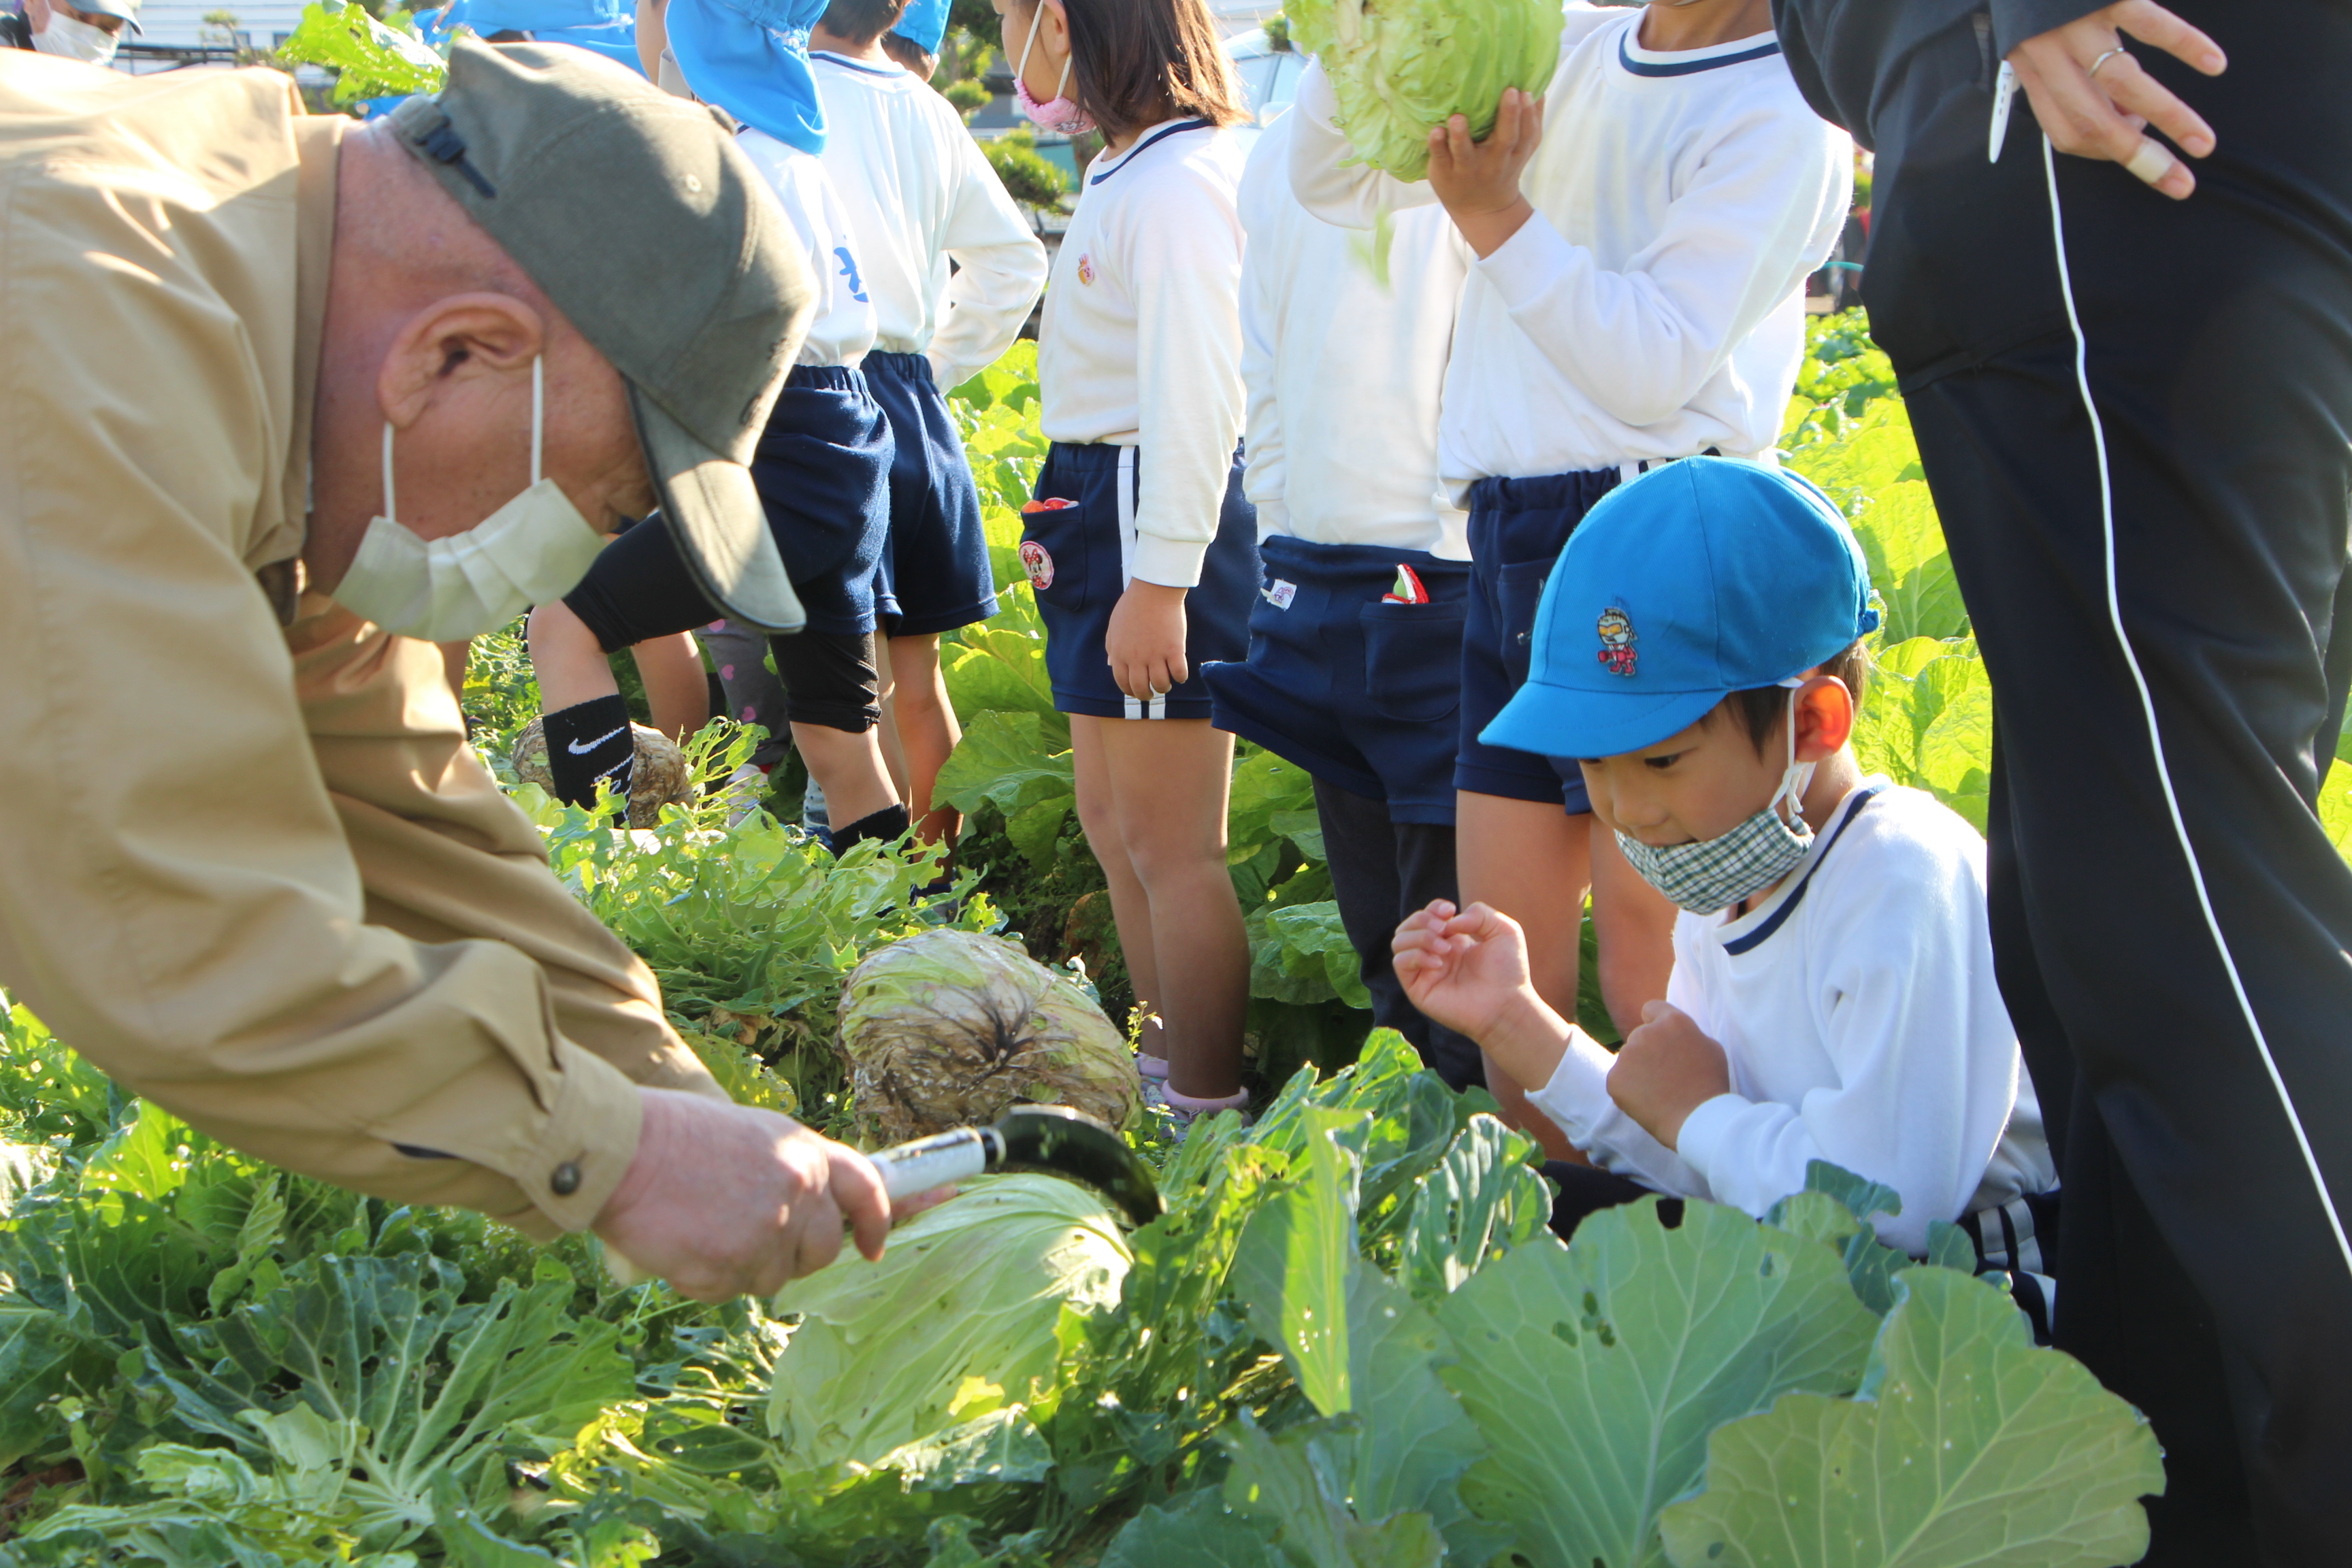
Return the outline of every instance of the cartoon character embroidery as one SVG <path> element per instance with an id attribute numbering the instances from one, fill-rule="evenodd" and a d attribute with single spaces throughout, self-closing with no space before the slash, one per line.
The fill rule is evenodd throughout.
<path id="1" fill-rule="evenodd" d="M 1082 253 L 1077 261 L 1077 278 L 1081 284 L 1090 286 L 1095 280 L 1095 272 L 1089 253 Z"/>
<path id="2" fill-rule="evenodd" d="M 1019 555 L 1034 590 L 1042 593 L 1051 587 L 1055 577 L 1055 567 L 1051 555 L 1044 546 L 1035 540 L 1024 540 L 1019 548 Z"/>
<path id="3" fill-rule="evenodd" d="M 1637 639 L 1630 616 L 1622 607 L 1612 605 L 1602 611 L 1598 621 L 1598 633 L 1602 645 L 1598 655 L 1599 662 L 1613 674 L 1630 678 L 1636 674 L 1638 656 L 1633 645 Z"/>

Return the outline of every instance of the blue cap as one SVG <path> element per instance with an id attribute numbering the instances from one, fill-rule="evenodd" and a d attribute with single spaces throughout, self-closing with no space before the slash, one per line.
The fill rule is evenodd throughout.
<path id="1" fill-rule="evenodd" d="M 827 0 L 672 0 L 664 12 L 670 48 L 691 92 L 707 103 L 715 104 L 741 121 L 813 156 L 823 154 L 826 126 L 807 48 L 808 34 L 826 11 Z"/>
<path id="2" fill-rule="evenodd" d="M 901 16 L 891 30 L 899 37 L 908 39 L 928 54 L 937 54 L 950 18 L 951 0 L 909 0 Z"/>
<path id="3" fill-rule="evenodd" d="M 1732 691 L 1770 686 L 1827 661 L 1880 625 L 1863 553 L 1835 504 L 1801 476 L 1751 462 L 1702 458 L 1675 462 L 1611 493 L 1577 526 L 1548 581 L 1535 617 L 1529 679 L 1479 737 L 1486 743 L 1557 757 L 1605 757 L 1643 750 L 1696 722 Z"/>

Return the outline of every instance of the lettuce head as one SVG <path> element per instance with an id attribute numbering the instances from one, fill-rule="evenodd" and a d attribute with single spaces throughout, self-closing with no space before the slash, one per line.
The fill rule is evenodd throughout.
<path id="1" fill-rule="evenodd" d="M 1015 1103 L 1067 1105 L 1116 1127 L 1125 1123 L 1140 1104 L 1141 1085 L 1127 1039 L 1084 990 L 1007 942 L 964 931 L 938 929 L 893 943 L 868 955 L 848 977 L 840 1012 L 840 1047 L 850 1066 L 859 1115 L 881 1139 L 901 1142 L 954 1127 L 992 1122 Z"/>
<path id="2" fill-rule="evenodd" d="M 982 1179 L 959 1196 L 894 1230 L 883 1260 L 869 1264 L 847 1249 L 834 1265 L 787 1288 L 773 1303 L 778 1313 L 801 1315 L 775 1364 L 767 1418 L 782 1468 L 824 1482 L 891 1459 L 895 1453 L 980 1418 L 1019 1410 L 1055 1387 L 1060 1356 L 1056 1327 L 1066 1308 L 1087 1314 L 1116 1307 L 1132 1255 L 1105 1202 L 1088 1188 L 1043 1174 L 1014 1174 Z"/>
<path id="3" fill-rule="evenodd" d="M 1508 87 L 1540 95 L 1556 68 L 1564 15 L 1558 0 L 1293 0 L 1286 9 L 1295 44 L 1318 57 L 1334 87 L 1341 123 L 1360 161 L 1410 182 L 1426 177 L 1428 132 L 1456 112 L 1465 115 L 1474 136 L 1484 137 L 1494 128 L 1502 95 Z"/>

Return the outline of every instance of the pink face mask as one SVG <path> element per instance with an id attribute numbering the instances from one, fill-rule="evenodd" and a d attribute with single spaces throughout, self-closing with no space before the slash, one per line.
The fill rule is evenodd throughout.
<path id="1" fill-rule="evenodd" d="M 1052 133 L 1076 136 L 1094 130 L 1095 122 L 1066 94 L 1072 62 L 1066 57 L 1054 100 L 1043 102 L 1035 100 L 1025 81 L 1025 66 L 1042 26 L 1043 10 L 1055 0 L 1038 0 L 1023 53 L 1015 70 L 1016 103 L 1021 112 L 1039 128 Z M 1067 18 L 1057 4 L 1055 9 Z"/>

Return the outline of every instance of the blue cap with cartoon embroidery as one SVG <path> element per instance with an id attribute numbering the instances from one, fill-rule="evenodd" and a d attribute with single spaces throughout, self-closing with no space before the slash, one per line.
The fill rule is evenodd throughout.
<path id="1" fill-rule="evenodd" d="M 1529 678 L 1479 737 L 1487 743 L 1557 757 L 1605 757 L 1643 750 L 1695 723 L 1732 691 L 1768 687 L 1827 661 L 1880 625 L 1862 551 L 1836 506 L 1811 483 L 1784 469 L 1736 459 L 1694 458 L 1658 468 L 1606 496 L 1575 529 L 1547 582 L 1534 622 Z"/>

